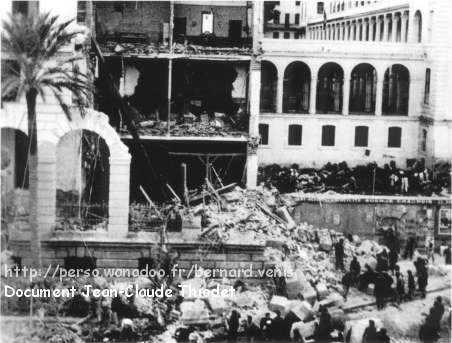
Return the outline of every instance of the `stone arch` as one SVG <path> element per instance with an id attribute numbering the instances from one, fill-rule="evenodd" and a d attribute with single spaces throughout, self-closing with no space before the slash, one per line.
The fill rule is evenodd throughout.
<path id="1" fill-rule="evenodd" d="M 343 102 L 343 94 L 342 87 L 343 89 L 344 72 L 343 68 L 338 64 L 334 62 L 328 62 L 321 66 L 318 72 L 316 106 L 316 113 L 341 113 Z"/>
<path id="2" fill-rule="evenodd" d="M 408 113 L 410 78 L 410 72 L 406 66 L 399 64 L 395 64 L 387 68 L 384 75 L 382 110 L 383 114 L 388 115 L 407 115 Z"/>
<path id="3" fill-rule="evenodd" d="M 260 112 L 276 112 L 276 103 L 278 80 L 278 72 L 277 68 L 274 63 L 264 60 L 261 63 L 261 78 L 260 101 Z"/>
<path id="4" fill-rule="evenodd" d="M 94 132 L 82 129 L 69 131 L 61 137 L 56 148 L 56 226 L 61 229 L 78 228 L 84 229 L 101 228 L 106 229 L 108 220 L 108 201 L 110 181 L 110 165 L 109 161 L 110 151 L 104 139 Z"/>
<path id="5" fill-rule="evenodd" d="M 375 112 L 376 95 L 377 77 L 376 69 L 369 63 L 362 63 L 355 66 L 351 72 L 350 81 L 350 88 L 349 109 L 350 113 L 363 114 L 374 114 Z"/>
<path id="6" fill-rule="evenodd" d="M 309 109 L 310 81 L 311 79 L 311 72 L 309 67 L 306 63 L 299 61 L 294 61 L 287 66 L 284 72 L 283 99 L 283 112 L 288 113 L 307 113 Z"/>

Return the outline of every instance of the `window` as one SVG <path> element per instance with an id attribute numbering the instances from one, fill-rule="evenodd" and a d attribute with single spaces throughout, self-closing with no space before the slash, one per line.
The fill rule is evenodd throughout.
<path id="1" fill-rule="evenodd" d="M 355 129 L 355 141 L 354 143 L 355 147 L 367 147 L 368 145 L 368 136 L 369 128 L 366 126 L 356 126 Z"/>
<path id="2" fill-rule="evenodd" d="M 296 1 L 295 4 L 296 6 L 300 6 L 300 1 Z"/>
<path id="3" fill-rule="evenodd" d="M 451 236 L 450 235 L 452 230 L 451 221 L 451 209 L 449 208 L 443 208 L 439 210 L 438 234 Z"/>
<path id="4" fill-rule="evenodd" d="M 426 152 L 427 148 L 427 131 L 428 130 L 424 129 L 423 128 L 422 133 L 421 148 L 423 152 Z"/>
<path id="5" fill-rule="evenodd" d="M 28 9 L 29 1 L 12 1 L 12 13 L 13 15 L 20 14 L 24 16 L 27 16 L 28 14 Z"/>
<path id="6" fill-rule="evenodd" d="M 289 125 L 288 136 L 288 145 L 301 145 L 302 143 L 302 126 L 293 124 L 294 125 Z"/>
<path id="7" fill-rule="evenodd" d="M 277 11 L 275 11 L 274 16 L 274 22 L 275 24 L 279 24 L 280 22 L 280 13 Z"/>
<path id="8" fill-rule="evenodd" d="M 275 31 L 277 32 L 273 32 L 273 37 L 274 39 L 278 39 L 279 37 L 279 32 Z"/>
<path id="9" fill-rule="evenodd" d="M 300 33 L 299 32 L 295 32 L 294 35 L 294 39 L 299 39 L 300 37 Z"/>
<path id="10" fill-rule="evenodd" d="M 424 104 L 429 104 L 430 86 L 430 81 L 431 69 L 429 68 L 426 69 L 425 79 L 425 83 L 424 100 Z"/>
<path id="11" fill-rule="evenodd" d="M 76 19 L 77 23 L 81 24 L 85 23 L 87 11 L 87 2 L 85 1 L 78 1 L 77 4 L 77 15 Z"/>
<path id="12" fill-rule="evenodd" d="M 335 126 L 331 125 L 325 125 L 323 126 L 322 127 L 322 138 L 321 145 L 324 146 L 334 146 L 335 144 Z"/>
<path id="13" fill-rule="evenodd" d="M 402 129 L 399 127 L 389 127 L 388 132 L 388 147 L 393 148 L 400 148 L 401 146 L 401 137 Z"/>
<path id="14" fill-rule="evenodd" d="M 295 25 L 299 25 L 300 23 L 300 14 L 298 13 L 296 14 L 295 15 Z"/>
<path id="15" fill-rule="evenodd" d="M 288 28 L 289 28 L 290 24 L 290 15 L 291 14 L 287 13 L 285 15 L 285 27 Z"/>
<path id="16" fill-rule="evenodd" d="M 284 39 L 290 39 L 290 32 L 284 32 Z"/>
<path id="17" fill-rule="evenodd" d="M 87 256 L 83 257 L 79 257 L 72 256 L 64 258 L 64 266 L 66 270 L 72 269 L 77 270 L 91 270 L 91 271 L 96 268 L 96 258 Z"/>
<path id="18" fill-rule="evenodd" d="M 324 10 L 324 2 L 317 2 L 317 14 L 323 14 Z"/>
<path id="19" fill-rule="evenodd" d="M 268 145 L 269 133 L 269 125 L 267 124 L 259 124 L 259 128 L 260 142 L 261 145 Z"/>
<path id="20" fill-rule="evenodd" d="M 211 12 L 202 12 L 202 21 L 201 32 L 202 34 L 207 33 L 213 34 L 213 13 Z"/>

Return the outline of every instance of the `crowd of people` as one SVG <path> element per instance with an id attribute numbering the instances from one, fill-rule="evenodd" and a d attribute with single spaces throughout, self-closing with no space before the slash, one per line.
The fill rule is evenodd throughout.
<path id="1" fill-rule="evenodd" d="M 266 185 L 275 187 L 282 193 L 288 193 L 298 191 L 309 193 L 332 191 L 339 193 L 354 194 L 406 195 L 421 195 L 430 196 L 434 194 L 444 194 L 450 192 L 451 179 L 449 163 L 438 163 L 432 168 L 427 168 L 424 161 L 420 160 L 411 163 L 409 167 L 404 169 L 398 167 L 394 161 L 381 167 L 375 163 L 371 163 L 350 168 L 346 162 L 337 163 L 328 163 L 320 169 L 301 168 L 296 163 L 289 167 L 284 167 L 274 164 L 259 168 L 258 175 L 258 182 Z"/>

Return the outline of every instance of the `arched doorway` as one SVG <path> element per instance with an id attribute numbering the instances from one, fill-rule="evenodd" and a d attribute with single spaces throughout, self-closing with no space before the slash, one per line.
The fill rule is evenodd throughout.
<path id="1" fill-rule="evenodd" d="M 284 76 L 283 101 L 283 112 L 288 113 L 307 113 L 309 109 L 309 103 L 310 85 L 311 75 L 309 67 L 304 62 L 296 61 L 288 65 L 285 71 Z"/>
<path id="2" fill-rule="evenodd" d="M 262 61 L 261 66 L 261 79 L 260 102 L 260 112 L 276 112 L 276 106 L 277 84 L 277 70 L 274 64 L 268 61 Z"/>
<path id="3" fill-rule="evenodd" d="M 77 229 L 81 230 L 100 229 L 106 229 L 108 221 L 109 186 L 110 176 L 110 168 L 109 163 L 110 151 L 104 139 L 94 132 L 86 130 L 74 130 L 67 133 L 61 138 L 57 147 L 56 194 L 56 228 L 66 230 Z"/>
<path id="4" fill-rule="evenodd" d="M 323 65 L 319 70 L 318 75 L 317 88 L 316 111 L 318 113 L 341 113 L 342 109 L 343 99 L 342 92 L 344 72 L 339 64 L 331 62 Z"/>
<path id="5" fill-rule="evenodd" d="M 383 104 L 382 113 L 386 115 L 408 115 L 409 89 L 410 78 L 408 69 L 404 66 L 399 64 L 394 64 L 386 70 L 384 76 L 383 99 Z"/>
<path id="6" fill-rule="evenodd" d="M 351 72 L 350 85 L 350 90 L 349 109 L 350 113 L 359 114 L 375 114 L 376 87 L 377 77 L 375 68 L 371 65 L 366 63 L 363 63 L 356 66 Z"/>

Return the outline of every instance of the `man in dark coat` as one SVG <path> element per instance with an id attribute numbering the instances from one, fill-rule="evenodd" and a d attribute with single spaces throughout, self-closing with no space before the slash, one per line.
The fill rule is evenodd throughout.
<path id="1" fill-rule="evenodd" d="M 285 339 L 286 337 L 286 326 L 284 321 L 282 317 L 281 316 L 281 312 L 277 310 L 274 312 L 276 313 L 276 317 L 272 319 L 271 329 L 271 333 L 270 335 L 274 341 L 280 341 Z"/>
<path id="2" fill-rule="evenodd" d="M 402 275 L 399 273 L 397 273 L 396 276 L 396 299 L 398 304 L 400 304 L 405 298 L 405 284 Z"/>
<path id="3" fill-rule="evenodd" d="M 394 249 L 392 250 L 390 250 L 388 255 L 389 263 L 389 269 L 393 274 L 395 271 L 396 266 L 398 259 L 398 254 L 396 250 Z"/>
<path id="4" fill-rule="evenodd" d="M 328 311 L 327 307 L 323 306 L 320 309 L 320 314 L 319 323 L 316 329 L 315 335 L 316 339 L 322 342 L 330 339 L 330 334 L 333 330 L 332 325 L 332 320 L 331 316 Z"/>
<path id="5" fill-rule="evenodd" d="M 390 338 L 387 334 L 387 330 L 384 328 L 382 328 L 378 331 L 377 336 L 377 342 L 380 343 L 390 343 Z"/>
<path id="6" fill-rule="evenodd" d="M 443 254 L 445 258 L 445 264 L 448 265 L 452 264 L 451 261 L 452 257 L 451 253 L 451 249 L 450 246 L 446 246 L 448 247 L 444 250 Z"/>
<path id="7" fill-rule="evenodd" d="M 344 240 L 340 238 L 339 242 L 336 243 L 334 247 L 335 249 L 335 255 L 336 265 L 336 269 L 343 270 L 344 270 L 344 261 L 343 263 L 344 255 Z"/>
<path id="8" fill-rule="evenodd" d="M 354 279 L 354 283 L 356 284 L 358 280 L 358 278 L 360 274 L 361 269 L 359 261 L 358 261 L 356 256 L 354 256 L 350 264 L 350 273 L 353 275 Z"/>
<path id="9" fill-rule="evenodd" d="M 266 313 L 264 318 L 261 319 L 260 323 L 260 327 L 262 338 L 265 340 L 271 339 L 271 332 L 272 320 L 270 316 L 270 313 Z"/>
<path id="10" fill-rule="evenodd" d="M 409 270 L 408 273 L 408 297 L 411 301 L 414 298 L 416 285 L 415 284 L 415 280 L 411 270 Z"/>
<path id="11" fill-rule="evenodd" d="M 445 310 L 444 306 L 442 302 L 442 297 L 438 296 L 435 301 L 433 307 L 432 319 L 434 323 L 434 327 L 436 331 L 440 331 L 440 326 L 441 320 L 444 314 Z"/>
<path id="12" fill-rule="evenodd" d="M 375 326 L 375 322 L 373 320 L 369 320 L 369 326 L 365 329 L 362 342 L 365 343 L 377 343 L 377 330 Z"/>

